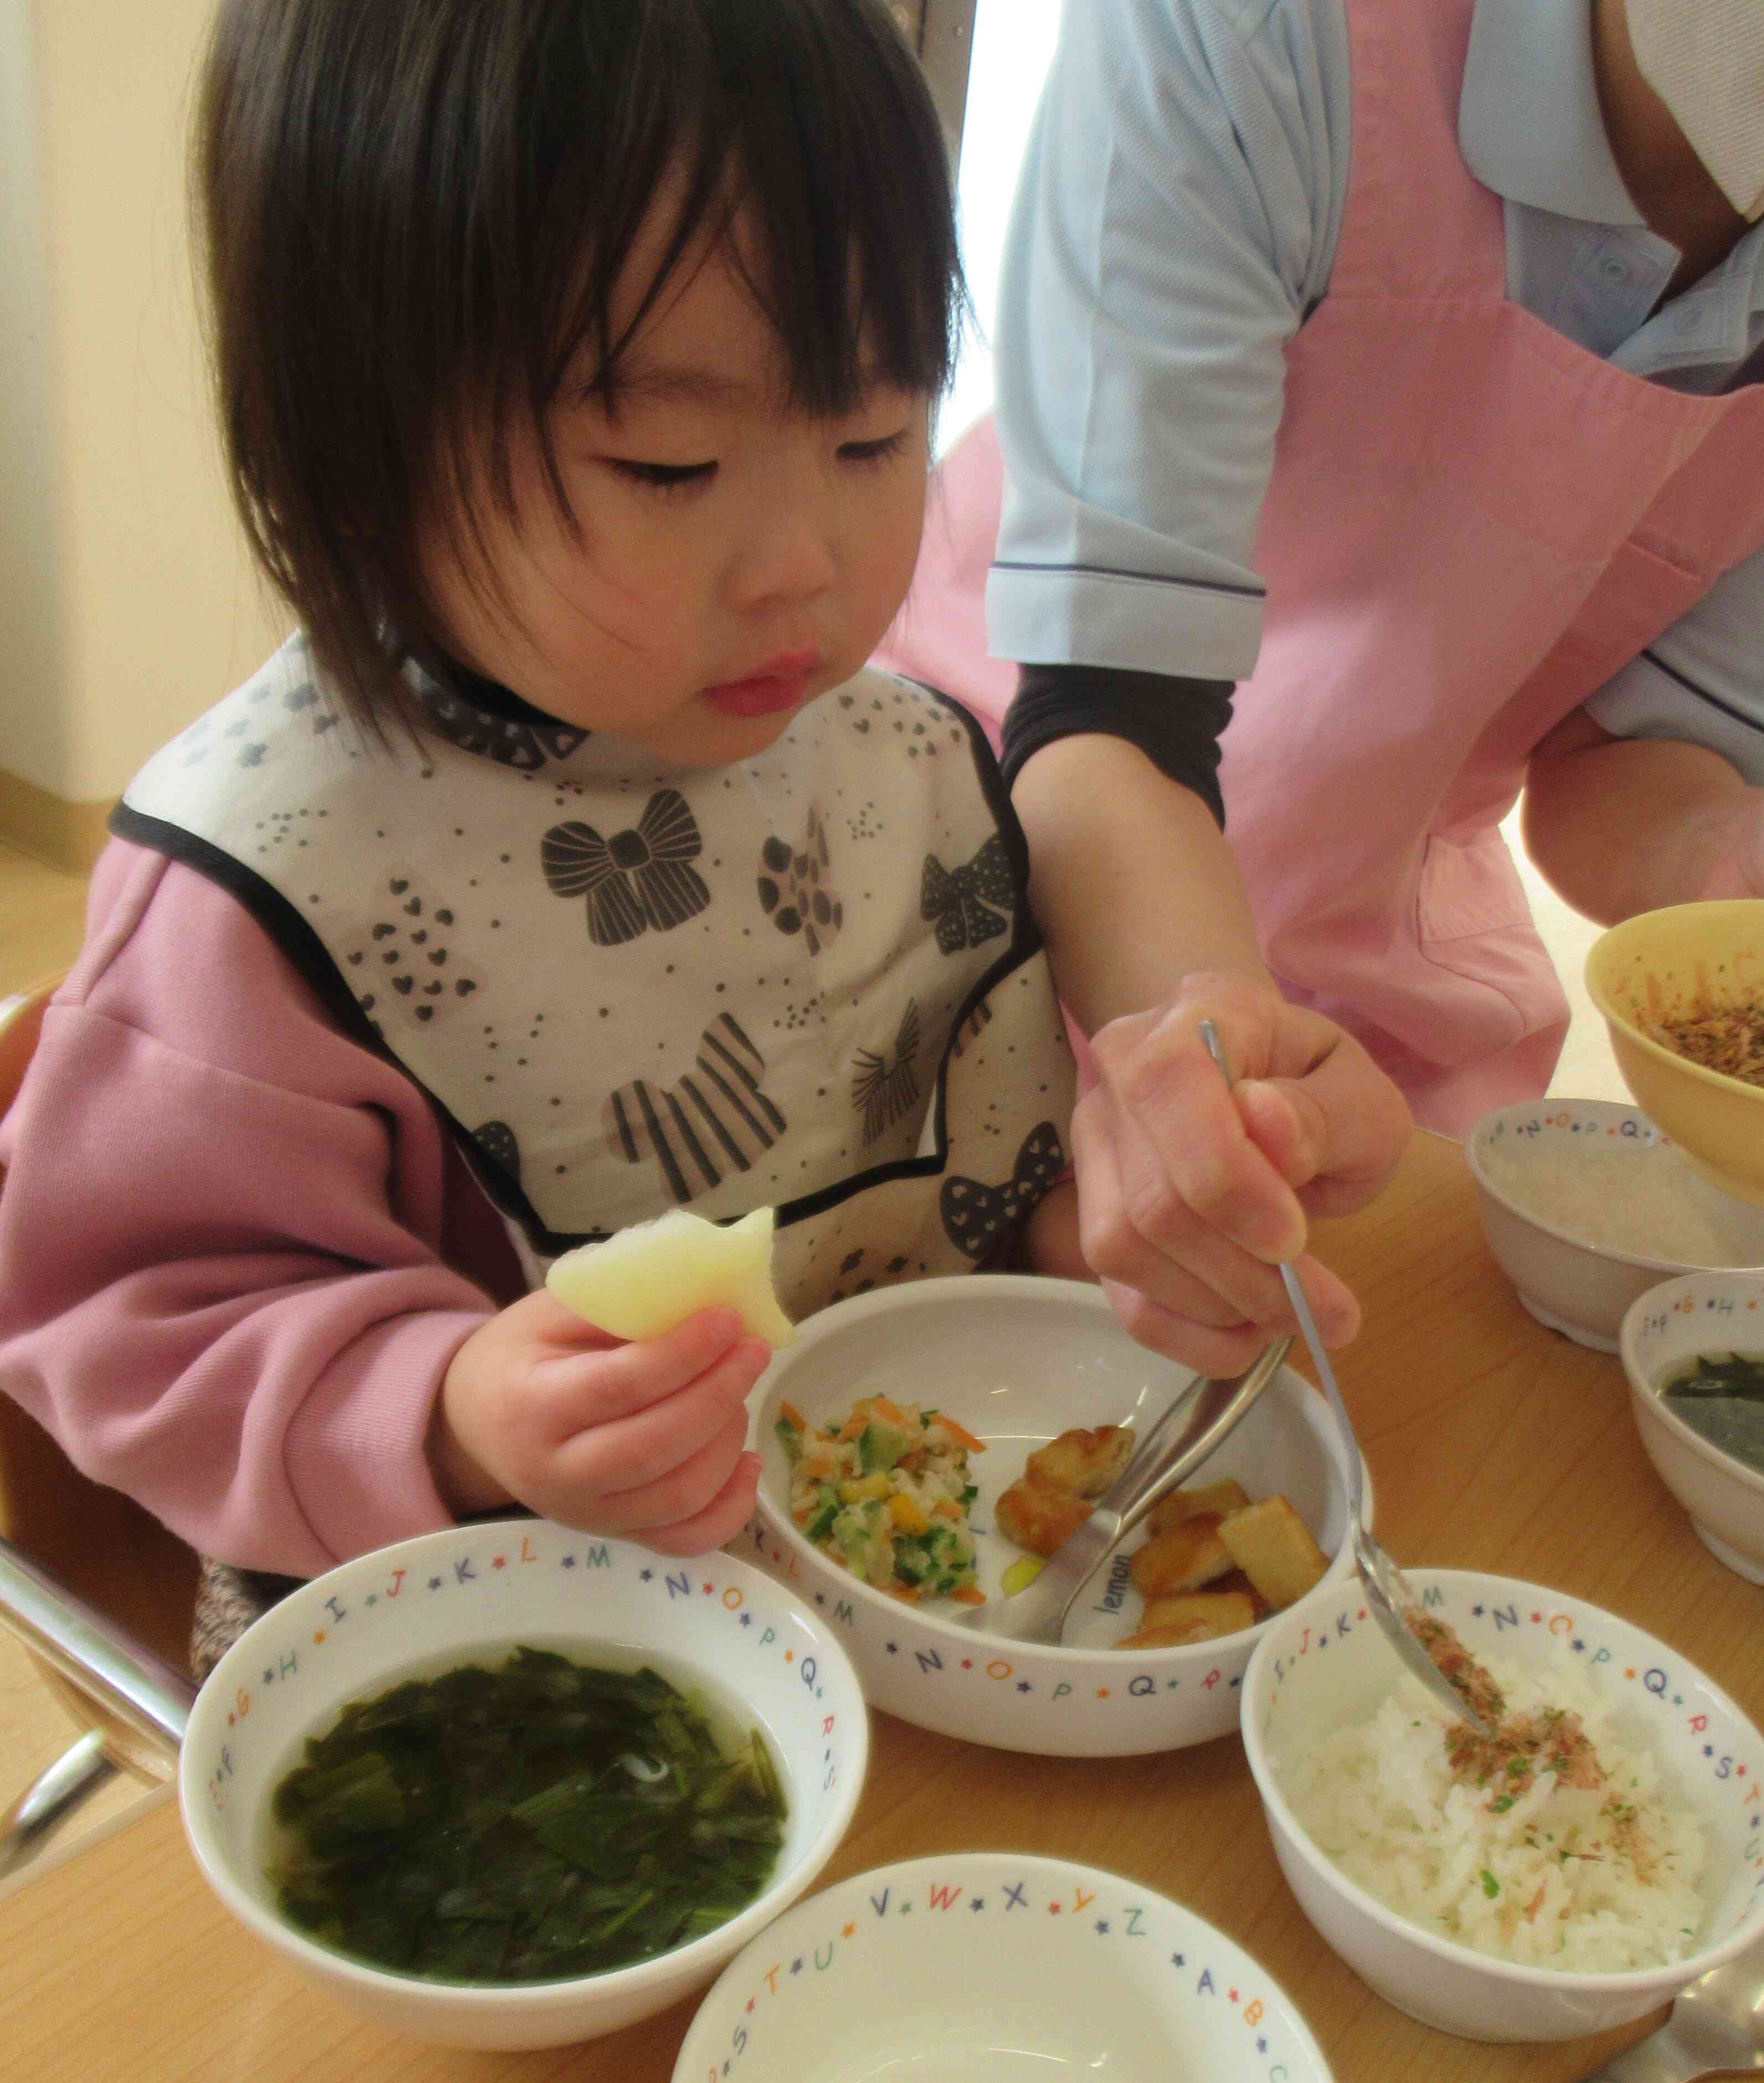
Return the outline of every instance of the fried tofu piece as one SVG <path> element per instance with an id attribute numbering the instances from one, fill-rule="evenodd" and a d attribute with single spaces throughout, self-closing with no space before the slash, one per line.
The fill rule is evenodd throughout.
<path id="1" fill-rule="evenodd" d="M 1155 1505 L 1147 1521 L 1151 1536 L 1154 1536 L 1201 1512 L 1214 1512 L 1222 1518 L 1250 1504 L 1250 1495 L 1235 1479 L 1227 1478 L 1209 1485 L 1178 1488 Z"/>
<path id="2" fill-rule="evenodd" d="M 1072 1428 L 1027 1456 L 1023 1479 L 1043 1489 L 1092 1499 L 1102 1495 L 1127 1465 L 1135 1447 L 1133 1428 L 1106 1424 L 1089 1429 Z"/>
<path id="3" fill-rule="evenodd" d="M 1249 1597 L 1254 1609 L 1255 1618 L 1258 1620 L 1265 1616 L 1271 1609 L 1266 1599 L 1257 1591 L 1249 1578 L 1241 1569 L 1233 1568 L 1224 1576 L 1213 1581 L 1208 1587 L 1211 1593 L 1235 1591 Z"/>
<path id="4" fill-rule="evenodd" d="M 1089 1518 L 1092 1505 L 1087 1499 L 1068 1492 L 1049 1489 L 1023 1477 L 1011 1484 L 1000 1496 L 994 1508 L 994 1522 L 999 1532 L 1017 1545 L 1043 1557 L 1051 1557 L 1061 1543 Z"/>
<path id="5" fill-rule="evenodd" d="M 1139 1630 L 1119 1641 L 1119 1646 L 1145 1648 L 1185 1646 L 1237 1633 L 1253 1625 L 1257 1616 L 1254 1599 L 1246 1592 L 1211 1591 L 1171 1595 L 1147 1601 Z"/>
<path id="6" fill-rule="evenodd" d="M 1234 1564 L 1220 1537 L 1221 1520 L 1216 1514 L 1199 1512 L 1148 1541 L 1132 1557 L 1129 1569 L 1134 1585 L 1148 1600 L 1175 1593 L 1193 1591 L 1227 1574 Z"/>
<path id="7" fill-rule="evenodd" d="M 1291 1603 L 1313 1587 L 1327 1570 L 1327 1561 L 1294 1507 L 1283 1494 L 1275 1494 L 1228 1516 L 1218 1523 L 1217 1536 L 1231 1561 L 1242 1570 L 1258 1591 L 1275 1611 Z"/>

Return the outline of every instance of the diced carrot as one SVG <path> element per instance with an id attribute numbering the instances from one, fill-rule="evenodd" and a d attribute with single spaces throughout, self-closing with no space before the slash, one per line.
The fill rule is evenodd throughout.
<path id="1" fill-rule="evenodd" d="M 954 1588 L 950 1595 L 954 1600 L 965 1604 L 975 1605 L 986 1603 L 986 1595 L 976 1583 L 966 1582 Z"/>
<path id="2" fill-rule="evenodd" d="M 948 1519 L 959 1519 L 962 1508 L 954 1499 L 944 1496 L 935 1500 L 929 1507 L 932 1516 Z"/>
<path id="3" fill-rule="evenodd" d="M 867 1416 L 854 1409 L 835 1437 L 839 1442 L 844 1443 L 857 1438 L 863 1432 L 868 1422 Z"/>
<path id="4" fill-rule="evenodd" d="M 779 1406 L 780 1415 L 798 1432 L 806 1432 L 808 1428 L 806 1417 L 789 1400 L 781 1400 Z"/>
<path id="5" fill-rule="evenodd" d="M 906 1422 L 904 1414 L 891 1400 L 883 1396 L 877 1396 L 872 1405 L 874 1415 L 886 1422 L 904 1426 Z"/>
<path id="6" fill-rule="evenodd" d="M 957 1444 L 971 1451 L 984 1451 L 988 1443 L 978 1438 L 946 1413 L 940 1411 L 937 1420 Z"/>

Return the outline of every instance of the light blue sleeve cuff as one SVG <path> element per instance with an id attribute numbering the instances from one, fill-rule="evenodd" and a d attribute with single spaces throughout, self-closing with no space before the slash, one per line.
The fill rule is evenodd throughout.
<path id="1" fill-rule="evenodd" d="M 1086 665 L 1198 678 L 1241 680 L 1252 672 L 1258 651 L 1265 602 L 1260 590 L 1227 588 L 1090 568 L 994 565 L 988 577 L 986 597 L 988 648 L 992 655 L 1027 663 Z"/>
<path id="2" fill-rule="evenodd" d="M 1764 713 L 1748 711 L 1740 702 L 1715 696 L 1688 683 L 1645 653 L 1632 661 L 1584 703 L 1585 711 L 1605 729 L 1618 737 L 1671 739 L 1700 745 L 1726 758 L 1750 785 L 1764 785 Z"/>

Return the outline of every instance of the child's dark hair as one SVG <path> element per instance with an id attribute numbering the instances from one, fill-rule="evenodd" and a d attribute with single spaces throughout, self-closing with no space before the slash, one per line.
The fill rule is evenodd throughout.
<path id="1" fill-rule="evenodd" d="M 754 292 L 776 330 L 796 404 L 819 413 L 854 404 L 866 361 L 899 387 L 937 395 L 949 382 L 963 299 L 943 137 L 919 68 L 878 0 L 223 0 L 209 49 L 194 134 L 193 200 L 207 270 L 214 370 L 229 470 L 254 551 L 306 626 L 319 661 L 357 716 L 400 712 L 403 653 L 442 643 L 421 581 L 417 532 L 436 505 L 480 483 L 510 505 L 509 433 L 527 418 L 537 427 L 559 509 L 571 520 L 548 418 L 566 373 L 586 349 L 610 401 L 633 326 L 613 336 L 611 293 L 654 200 L 671 178 L 680 196 L 673 239 L 639 312 L 639 323 L 682 256 L 742 216 L 758 247 Z"/>

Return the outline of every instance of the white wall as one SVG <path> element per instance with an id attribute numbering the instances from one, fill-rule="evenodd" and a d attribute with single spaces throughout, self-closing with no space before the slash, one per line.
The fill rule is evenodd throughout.
<path id="1" fill-rule="evenodd" d="M 184 166 L 190 80 L 212 0 L 0 0 L 0 769 L 70 803 L 114 796 L 150 751 L 250 671 L 286 625 L 259 589 L 222 482 L 209 419 L 185 223 Z"/>
<path id="2" fill-rule="evenodd" d="M 991 406 L 992 395 L 992 335 L 995 321 L 999 267 L 1013 192 L 1036 106 L 1057 37 L 1060 0 L 978 0 L 958 175 L 958 206 L 962 257 L 979 325 L 965 341 L 952 391 L 939 416 L 939 452 Z"/>

